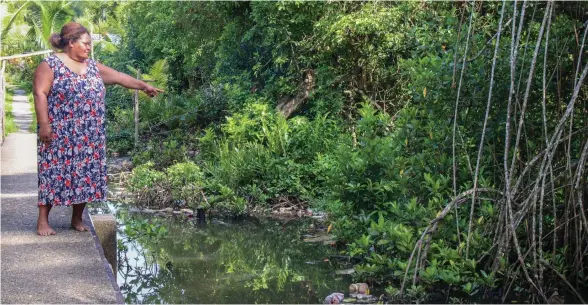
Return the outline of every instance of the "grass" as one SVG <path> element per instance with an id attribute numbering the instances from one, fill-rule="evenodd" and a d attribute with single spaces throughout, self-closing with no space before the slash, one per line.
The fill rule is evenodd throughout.
<path id="1" fill-rule="evenodd" d="M 12 115 L 13 105 L 12 107 L 13 99 L 13 94 L 14 96 L 12 89 L 7 88 L 5 98 L 5 125 L 4 136 L 6 136 L 11 133 L 18 131 L 18 127 L 14 120 L 13 113 Z"/>
<path id="2" fill-rule="evenodd" d="M 37 133 L 37 120 L 35 111 L 34 102 L 33 96 L 31 90 L 32 85 L 28 83 L 18 83 L 15 87 L 14 85 L 6 88 L 5 111 L 5 122 L 6 126 L 4 136 L 6 136 L 11 133 L 18 131 L 19 127 L 14 121 L 14 118 L 12 113 L 13 105 L 14 89 L 19 88 L 25 90 L 25 92 L 29 92 L 27 96 L 29 104 L 30 109 L 33 114 L 33 119 L 28 129 L 32 133 Z"/>

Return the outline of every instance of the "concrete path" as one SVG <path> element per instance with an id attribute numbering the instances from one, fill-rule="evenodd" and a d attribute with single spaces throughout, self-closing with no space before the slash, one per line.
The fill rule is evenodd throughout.
<path id="1" fill-rule="evenodd" d="M 122 298 L 107 264 L 94 232 L 78 232 L 70 229 L 71 209 L 66 207 L 53 207 L 49 220 L 57 235 L 42 237 L 36 234 L 37 205 L 36 136 L 28 131 L 32 120 L 32 115 L 24 91 L 19 91 L 20 96 L 15 94 L 13 112 L 16 122 L 20 127 L 19 131 L 8 136 L 1 148 L 1 203 L 0 258 L 1 264 L 0 303 L 42 303 L 46 304 L 75 303 L 122 303 Z M 92 226 L 86 211 L 85 220 L 87 225 Z"/>

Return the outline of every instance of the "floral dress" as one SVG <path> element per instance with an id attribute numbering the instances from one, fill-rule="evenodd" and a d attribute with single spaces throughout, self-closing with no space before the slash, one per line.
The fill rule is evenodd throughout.
<path id="1" fill-rule="evenodd" d="M 44 59 L 52 70 L 54 78 L 47 101 L 49 121 L 53 132 L 51 145 L 38 141 L 38 184 L 39 188 L 38 205 L 68 205 L 105 200 L 107 191 L 107 174 L 105 154 L 105 87 L 94 60 L 86 60 L 87 69 L 85 74 L 79 75 L 70 70 L 57 56 L 53 55 Z"/>

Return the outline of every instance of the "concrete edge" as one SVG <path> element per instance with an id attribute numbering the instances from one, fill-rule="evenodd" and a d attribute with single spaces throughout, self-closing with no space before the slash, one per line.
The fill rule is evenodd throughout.
<path id="1" fill-rule="evenodd" d="M 95 243 L 96 248 L 97 248 L 101 258 L 103 265 L 108 277 L 111 284 L 114 290 L 116 299 L 118 304 L 125 304 L 123 295 L 122 294 L 114 276 L 111 266 L 104 255 L 104 251 L 102 247 L 99 239 L 96 233 L 93 222 L 86 207 L 83 214 L 84 222 L 88 224 L 91 233 Z"/>

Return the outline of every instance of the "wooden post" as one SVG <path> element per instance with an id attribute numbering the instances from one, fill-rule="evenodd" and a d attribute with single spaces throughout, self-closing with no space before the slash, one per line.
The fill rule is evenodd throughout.
<path id="1" fill-rule="evenodd" d="M 134 116 L 135 130 L 134 134 L 135 140 L 135 147 L 138 147 L 139 139 L 139 100 L 138 89 L 135 89 L 134 100 Z M 137 72 L 137 79 L 141 80 L 140 79 L 140 69 L 138 69 Z"/>
<path id="2" fill-rule="evenodd" d="M 93 26 L 94 25 L 90 24 L 90 30 L 91 46 L 91 57 L 93 61 L 94 59 L 94 50 L 93 33 Z"/>
<path id="3" fill-rule="evenodd" d="M 0 145 L 2 145 L 4 140 L 5 122 L 5 69 L 6 61 L 2 60 L 1 68 L 0 73 Z"/>

